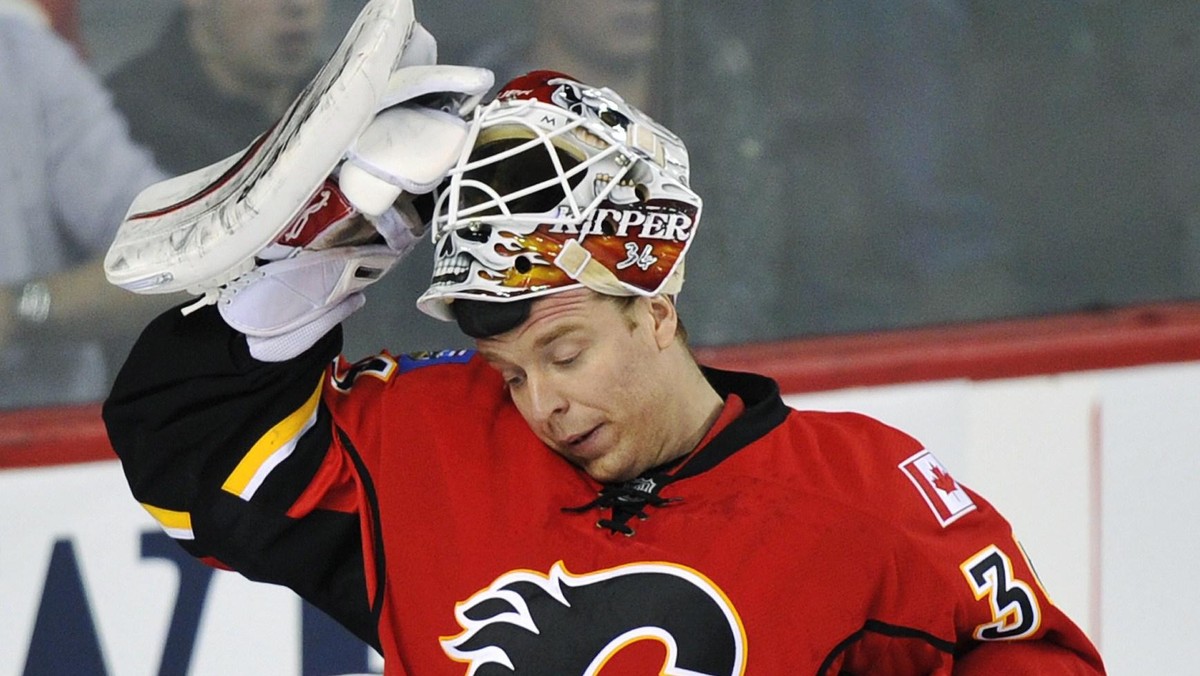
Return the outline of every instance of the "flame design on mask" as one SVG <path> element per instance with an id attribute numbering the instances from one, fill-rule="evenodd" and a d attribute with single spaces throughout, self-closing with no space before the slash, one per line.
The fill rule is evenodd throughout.
<path id="1" fill-rule="evenodd" d="M 540 232 L 547 227 L 543 225 L 531 233 L 525 235 L 506 232 L 501 236 L 515 241 L 515 249 L 497 245 L 494 249 L 498 254 L 516 259 L 522 257 L 528 262 L 528 267 L 524 273 L 518 271 L 518 266 L 515 262 L 501 274 L 482 268 L 478 273 L 481 278 L 509 288 L 534 291 L 562 286 L 573 283 L 572 279 L 561 269 L 551 263 L 562 249 L 562 243 L 565 239 L 558 239 Z"/>
<path id="2" fill-rule="evenodd" d="M 516 259 L 524 256 L 528 265 L 513 265 L 501 273 L 484 269 L 478 272 L 481 278 L 513 289 L 540 290 L 576 283 L 562 269 L 552 264 L 569 239 L 578 239 L 578 233 L 552 232 L 551 225 L 540 225 L 533 232 L 526 234 L 504 233 L 505 237 L 515 240 L 515 248 L 497 244 L 493 250 L 498 254 Z M 645 269 L 635 265 L 629 265 L 619 270 L 618 276 L 626 283 L 647 290 L 656 288 L 671 271 L 685 247 L 686 242 L 643 238 L 630 233 L 623 237 L 600 234 L 588 234 L 581 243 L 594 259 L 610 270 L 617 271 L 618 266 L 629 259 L 631 252 L 627 245 L 635 245 L 638 256 L 647 251 L 657 260 Z M 518 271 L 518 267 L 524 268 L 525 272 Z"/>

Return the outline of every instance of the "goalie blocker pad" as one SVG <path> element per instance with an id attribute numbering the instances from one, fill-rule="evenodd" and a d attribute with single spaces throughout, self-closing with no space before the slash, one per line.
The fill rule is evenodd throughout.
<path id="1" fill-rule="evenodd" d="M 333 55 L 274 126 L 240 154 L 196 171 L 150 186 L 134 200 L 106 256 L 104 269 L 109 282 L 140 294 L 167 293 L 185 290 L 198 294 L 225 283 L 254 267 L 254 254 L 276 238 L 288 226 L 338 164 L 346 150 L 371 122 L 388 90 L 389 79 L 415 27 L 412 0 L 371 0 L 364 8 Z"/>

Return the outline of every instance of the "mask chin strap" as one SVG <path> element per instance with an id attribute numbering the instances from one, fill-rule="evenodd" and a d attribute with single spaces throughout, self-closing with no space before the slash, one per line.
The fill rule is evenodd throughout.
<path id="1" fill-rule="evenodd" d="M 563 270 L 568 276 L 593 290 L 607 295 L 620 296 L 632 296 L 636 295 L 649 296 L 664 294 L 673 296 L 679 293 L 684 279 L 684 260 L 679 260 L 674 269 L 660 287 L 652 291 L 646 291 L 622 282 L 615 274 L 593 258 L 591 254 L 576 239 L 570 239 L 564 245 L 554 260 L 554 265 Z"/>

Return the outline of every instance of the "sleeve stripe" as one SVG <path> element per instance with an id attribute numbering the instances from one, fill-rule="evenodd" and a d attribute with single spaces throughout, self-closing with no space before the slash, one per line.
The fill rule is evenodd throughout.
<path id="1" fill-rule="evenodd" d="M 315 424 L 323 384 L 319 381 L 316 389 L 304 404 L 273 427 L 258 440 L 225 481 L 221 489 L 249 501 L 273 469 L 293 452 L 300 437 Z"/>
<path id="2" fill-rule="evenodd" d="M 174 539 L 190 540 L 194 539 L 190 513 L 181 511 L 168 510 L 145 503 L 139 503 L 159 524 L 166 534 Z"/>

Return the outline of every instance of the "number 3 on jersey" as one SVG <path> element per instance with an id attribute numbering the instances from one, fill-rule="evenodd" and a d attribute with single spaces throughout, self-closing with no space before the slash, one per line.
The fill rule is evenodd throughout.
<path id="1" fill-rule="evenodd" d="M 1036 596 L 1028 584 L 1014 577 L 1012 563 L 1008 556 L 995 545 L 990 545 L 962 563 L 960 569 L 970 585 L 977 601 L 987 596 L 993 621 L 977 625 L 973 634 L 977 640 L 1009 640 L 1025 638 L 1037 631 L 1041 622 L 1041 613 Z"/>

